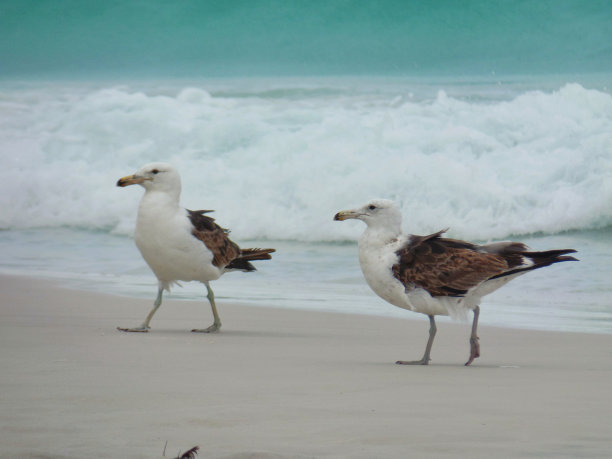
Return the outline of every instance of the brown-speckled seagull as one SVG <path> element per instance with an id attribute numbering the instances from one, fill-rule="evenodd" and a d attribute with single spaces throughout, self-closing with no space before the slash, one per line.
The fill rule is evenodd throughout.
<path id="1" fill-rule="evenodd" d="M 153 316 L 161 304 L 164 290 L 170 290 L 171 285 L 180 281 L 200 281 L 206 285 L 208 298 L 215 321 L 210 327 L 191 331 L 208 333 L 218 331 L 221 325 L 212 290 L 209 282 L 217 279 L 226 272 L 234 270 L 254 271 L 255 267 L 249 262 L 256 260 L 269 260 L 275 249 L 242 249 L 228 237 L 229 231 L 217 225 L 213 218 L 205 215 L 206 210 L 191 211 L 180 206 L 181 181 L 178 172 L 171 165 L 164 163 L 153 163 L 143 166 L 137 173 L 118 179 L 117 186 L 123 187 L 138 184 L 146 189 L 139 206 L 134 238 L 135 242 L 143 257 L 158 279 L 158 294 L 152 309 L 141 326 L 133 328 L 117 328 L 122 331 L 135 332 L 145 332 L 150 329 L 149 324 Z"/>
<path id="2" fill-rule="evenodd" d="M 376 294 L 395 306 L 428 315 L 430 323 L 429 338 L 422 359 L 415 361 L 399 361 L 395 363 L 425 365 L 429 363 L 431 349 L 436 332 L 435 315 L 464 316 L 470 309 L 474 315 L 470 341 L 470 355 L 466 365 L 470 365 L 480 354 L 477 329 L 481 298 L 501 287 L 511 280 L 529 271 L 565 261 L 577 261 L 574 257 L 565 254 L 577 252 L 573 249 L 553 250 L 537 252 L 529 251 L 525 244 L 518 242 L 500 242 L 483 245 L 441 237 L 445 230 L 426 236 L 406 235 L 401 232 L 401 211 L 393 201 L 378 199 L 369 202 L 359 209 L 340 211 L 335 216 L 333 220 L 360 219 L 368 225 L 358 244 L 360 266 L 368 284 Z"/>

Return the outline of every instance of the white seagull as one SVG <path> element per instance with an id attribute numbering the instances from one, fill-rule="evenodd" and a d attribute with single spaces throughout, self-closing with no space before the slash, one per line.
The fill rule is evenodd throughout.
<path id="1" fill-rule="evenodd" d="M 395 306 L 428 315 L 430 323 L 429 338 L 422 359 L 415 361 L 397 361 L 396 364 L 412 364 L 427 365 L 430 360 L 430 353 L 436 331 L 435 315 L 465 316 L 468 310 L 473 311 L 473 322 L 470 340 L 470 357 L 465 365 L 470 365 L 480 354 L 477 329 L 481 298 L 504 285 L 511 280 L 529 271 L 564 261 L 578 261 L 573 257 L 564 255 L 576 252 L 572 249 L 554 250 L 538 252 L 529 251 L 525 244 L 518 242 L 500 242 L 484 245 L 440 237 L 446 230 L 425 236 L 402 234 L 401 228 L 402 216 L 399 207 L 391 200 L 377 199 L 369 202 L 360 208 L 338 212 L 333 220 L 359 219 L 366 223 L 367 227 L 358 242 L 359 258 L 361 269 L 368 284 L 377 295 Z"/>
<path id="2" fill-rule="evenodd" d="M 149 324 L 153 316 L 161 304 L 164 290 L 170 291 L 171 285 L 182 281 L 200 281 L 206 285 L 208 298 L 214 318 L 214 323 L 206 329 L 193 329 L 194 332 L 215 332 L 220 329 L 221 323 L 209 281 L 217 279 L 226 272 L 234 270 L 249 271 L 256 269 L 249 261 L 270 259 L 274 249 L 242 249 L 228 237 L 229 231 L 217 225 L 214 219 L 204 214 L 212 211 L 205 210 L 191 211 L 180 206 L 181 181 L 178 172 L 171 165 L 164 163 L 151 163 L 144 166 L 134 174 L 118 179 L 117 186 L 123 187 L 138 184 L 146 189 L 139 206 L 134 238 L 136 245 L 147 263 L 158 279 L 158 294 L 152 309 L 140 327 L 130 328 L 117 328 L 122 331 L 135 332 L 146 332 L 150 329 Z"/>

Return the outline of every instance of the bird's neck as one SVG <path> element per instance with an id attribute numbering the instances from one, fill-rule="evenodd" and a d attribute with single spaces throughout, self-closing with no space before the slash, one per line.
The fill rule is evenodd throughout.
<path id="1" fill-rule="evenodd" d="M 171 193 L 147 190 L 141 200 L 139 207 L 139 217 L 143 217 L 152 214 L 158 214 L 162 212 L 167 213 L 180 208 L 179 201 L 180 193 Z"/>
<path id="2" fill-rule="evenodd" d="M 401 228 L 394 226 L 388 227 L 368 225 L 368 226 L 362 235 L 359 241 L 359 246 L 380 247 L 397 241 L 401 234 Z"/>

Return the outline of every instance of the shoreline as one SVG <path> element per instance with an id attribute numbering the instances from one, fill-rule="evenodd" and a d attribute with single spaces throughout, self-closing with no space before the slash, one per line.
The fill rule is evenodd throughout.
<path id="1" fill-rule="evenodd" d="M 503 451 L 505 457 L 605 457 L 612 447 L 608 421 L 612 406 L 608 391 L 612 375 L 612 335 L 480 327 L 481 357 L 467 368 L 469 324 L 439 323 L 430 367 L 395 366 L 395 360 L 420 358 L 427 338 L 427 321 L 242 305 L 217 301 L 223 326 L 220 333 L 208 335 L 189 333 L 192 328 L 206 326 L 212 319 L 207 302 L 166 299 L 154 318 L 151 333 L 121 334 L 114 327 L 138 325 L 151 307 L 152 301 L 64 288 L 49 280 L 0 275 L 0 369 L 0 388 L 4 394 L 0 416 L 2 457 L 161 457 L 166 440 L 168 458 L 199 444 L 201 458 L 406 457 L 407 451 L 416 457 L 490 457 Z"/>
<path id="2" fill-rule="evenodd" d="M 326 313 L 353 316 L 385 318 L 391 320 L 407 320 L 427 323 L 426 316 L 422 314 L 400 309 L 385 302 L 375 295 L 363 281 L 363 290 L 370 295 L 369 301 L 373 304 L 378 301 L 380 308 L 365 311 L 362 307 L 347 310 L 336 307 L 332 309 L 320 308 L 313 308 L 307 302 L 320 302 L 325 300 L 315 299 L 306 300 L 301 299 L 297 300 L 299 305 L 286 306 L 281 304 L 278 298 L 271 299 L 280 305 L 263 305 L 264 300 L 260 298 L 251 301 L 240 298 L 229 298 L 219 295 L 216 300 L 226 303 L 238 305 L 244 307 L 264 308 L 319 313 Z M 151 281 L 146 293 L 126 290 L 118 291 L 112 289 L 108 291 L 101 288 L 89 288 L 84 285 L 87 281 L 104 284 L 107 280 L 102 277 L 95 279 L 76 279 L 64 276 L 55 276 L 47 274 L 29 274 L 7 270 L 0 270 L 0 277 L 30 279 L 36 282 L 42 282 L 58 288 L 86 293 L 106 295 L 116 298 L 133 299 L 153 303 L 156 289 L 155 279 L 147 270 L 147 279 Z M 609 327 L 605 329 L 591 327 L 587 330 L 578 327 L 565 324 L 559 324 L 560 328 L 545 328 L 540 321 L 528 326 L 524 324 L 517 324 L 515 318 L 508 323 L 502 325 L 499 316 L 492 321 L 487 312 L 495 313 L 495 307 L 499 308 L 500 303 L 494 304 L 486 300 L 483 304 L 479 326 L 485 326 L 507 330 L 540 332 L 591 334 L 612 336 L 612 331 L 608 331 Z M 179 287 L 174 286 L 171 293 L 165 292 L 163 301 L 194 302 L 206 301 L 205 294 L 192 288 L 195 283 L 186 282 Z M 437 324 L 446 322 L 455 326 L 470 326 L 472 322 L 470 314 L 465 320 L 453 319 L 449 316 L 437 316 L 436 320 Z M 236 285 L 224 285 L 225 289 L 230 291 L 234 288 L 242 289 L 246 282 L 236 282 Z M 283 298 L 284 303 L 290 303 L 293 299 Z M 512 298 L 513 294 L 507 294 L 507 298 Z M 504 304 L 507 310 L 513 309 Z M 144 318 L 148 310 L 142 313 Z M 334 303 L 335 298 L 328 302 Z M 225 281 L 226 277 L 220 280 Z M 504 292 L 508 290 L 507 286 Z"/>

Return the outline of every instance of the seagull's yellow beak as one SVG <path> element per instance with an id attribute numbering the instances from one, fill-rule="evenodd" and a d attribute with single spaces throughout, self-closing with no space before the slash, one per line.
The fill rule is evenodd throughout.
<path id="1" fill-rule="evenodd" d="M 346 211 L 341 211 L 335 214 L 334 219 L 336 221 L 341 221 L 349 219 L 355 219 L 359 217 L 360 215 L 359 213 L 353 210 L 344 210 Z"/>
<path id="2" fill-rule="evenodd" d="M 140 184 L 147 180 L 151 180 L 150 178 L 139 176 L 135 174 L 127 176 L 121 178 L 117 181 L 116 185 L 120 187 L 123 187 L 136 184 Z"/>

